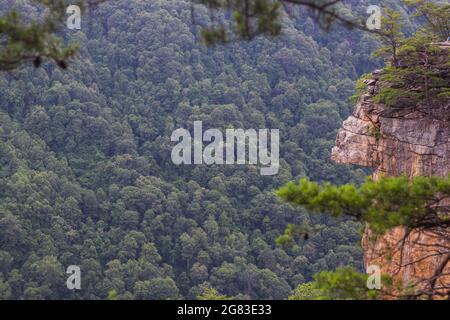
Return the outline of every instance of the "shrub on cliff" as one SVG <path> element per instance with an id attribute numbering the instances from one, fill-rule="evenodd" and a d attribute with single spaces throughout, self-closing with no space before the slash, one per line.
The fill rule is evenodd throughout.
<path id="1" fill-rule="evenodd" d="M 442 3 L 435 3 L 415 0 L 404 2 L 414 10 L 412 17 L 424 18 L 425 22 L 411 37 L 405 38 L 403 33 L 404 23 L 403 18 L 400 13 L 390 9 L 386 9 L 382 22 L 383 30 L 378 37 L 383 46 L 373 53 L 373 57 L 384 57 L 386 65 L 380 78 L 380 87 L 374 98 L 375 102 L 395 107 L 425 106 L 430 108 L 434 106 L 439 106 L 447 102 L 450 96 L 450 69 L 449 58 L 450 50 L 440 47 L 439 42 L 445 40 L 450 31 L 450 5 Z"/>

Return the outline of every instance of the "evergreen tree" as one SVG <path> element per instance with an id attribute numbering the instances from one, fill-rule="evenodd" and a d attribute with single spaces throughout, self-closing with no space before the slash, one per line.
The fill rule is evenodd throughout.
<path id="1" fill-rule="evenodd" d="M 373 56 L 376 57 L 383 56 L 391 62 L 394 67 L 398 67 L 398 51 L 399 47 L 403 44 L 404 40 L 404 35 L 402 31 L 404 26 L 402 22 L 402 18 L 401 13 L 393 10 L 389 8 L 385 8 L 381 21 L 382 29 L 382 33 L 379 35 L 380 41 L 384 46 L 374 52 Z"/>

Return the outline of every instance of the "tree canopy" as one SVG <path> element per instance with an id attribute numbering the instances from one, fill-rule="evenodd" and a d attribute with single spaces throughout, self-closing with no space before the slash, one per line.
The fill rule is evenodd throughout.
<path id="1" fill-rule="evenodd" d="M 66 43 L 80 42 L 79 55 L 65 71 L 44 60 L 40 68 L 21 68 L 0 75 L 0 283 L 2 299 L 163 299 L 196 298 L 205 293 L 203 288 L 214 288 L 218 295 L 240 299 L 285 299 L 296 285 L 313 280 L 314 273 L 349 265 L 362 272 L 361 249 L 358 244 L 360 224 L 350 220 L 336 221 L 328 217 L 309 216 L 307 211 L 279 201 L 272 191 L 289 181 L 308 176 L 317 181 L 330 180 L 335 183 L 360 181 L 368 172 L 330 162 L 329 152 L 340 124 L 352 110 L 346 98 L 353 93 L 353 82 L 359 74 L 374 68 L 375 62 L 366 63 L 375 41 L 358 31 L 351 35 L 341 27 L 331 37 L 321 33 L 318 25 L 304 12 L 297 22 L 285 26 L 286 32 L 275 40 L 259 37 L 250 42 L 233 42 L 223 46 L 205 47 L 191 24 L 190 2 L 125 0 L 104 3 L 85 18 L 80 31 L 65 30 Z M 171 133 L 178 128 L 192 129 L 193 121 L 202 120 L 206 128 L 274 128 L 280 130 L 280 173 L 273 177 L 263 177 L 256 166 L 176 166 L 170 161 Z M 276 240 L 289 223 L 309 226 L 322 230 L 289 246 L 277 245 Z M 70 291 L 65 287 L 66 267 L 79 264 L 82 276 L 81 290 Z M 13 2 L 24 16 L 34 17 L 33 7 L 24 2 Z M 13 7 L 11 2 L 0 2 L 0 12 L 9 12 Z M 352 48 L 349 41 L 370 43 L 369 48 Z M 209 20 L 209 11 L 197 11 L 197 19 Z"/>

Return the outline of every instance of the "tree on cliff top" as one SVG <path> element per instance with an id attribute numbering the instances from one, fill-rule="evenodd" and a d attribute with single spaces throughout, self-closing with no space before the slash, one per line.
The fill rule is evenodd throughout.
<path id="1" fill-rule="evenodd" d="M 380 41 L 384 46 L 379 49 L 373 53 L 373 57 L 385 57 L 389 58 L 392 62 L 392 66 L 398 66 L 398 53 L 399 47 L 403 44 L 405 38 L 402 29 L 404 26 L 402 19 L 402 15 L 400 13 L 389 8 L 386 8 L 382 17 L 381 22 L 382 27 L 384 32 L 380 37 Z"/>
<path id="2" fill-rule="evenodd" d="M 373 57 L 385 57 L 386 65 L 380 78 L 380 89 L 373 98 L 375 102 L 398 108 L 413 106 L 425 106 L 430 108 L 444 104 L 448 101 L 450 94 L 449 60 L 450 50 L 440 48 L 438 42 L 448 36 L 450 19 L 450 5 L 443 3 L 433 3 L 419 0 L 409 1 L 404 1 L 415 12 L 410 16 L 418 18 L 423 25 L 411 36 L 405 39 L 402 31 L 404 26 L 402 17 L 400 13 L 390 9 L 385 9 L 385 13 L 382 19 L 383 32 L 378 35 L 382 47 L 373 53 Z"/>
<path id="3" fill-rule="evenodd" d="M 428 33 L 431 36 L 437 41 L 445 41 L 450 35 L 450 3 L 443 1 L 437 1 L 435 2 L 423 0 L 404 0 L 405 4 L 406 4 L 415 10 L 414 17 L 422 18 L 425 22 L 425 24 L 421 31 Z"/>

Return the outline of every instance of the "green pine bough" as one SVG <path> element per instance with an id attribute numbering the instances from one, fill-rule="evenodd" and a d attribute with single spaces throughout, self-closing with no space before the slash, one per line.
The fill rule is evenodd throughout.
<path id="1" fill-rule="evenodd" d="M 405 240 L 412 231 L 437 231 L 446 233 L 450 224 L 448 199 L 450 199 L 450 174 L 448 177 L 420 176 L 410 179 L 404 176 L 396 177 L 382 177 L 376 181 L 369 177 L 361 186 L 347 185 L 338 186 L 328 183 L 319 184 L 303 178 L 297 183 L 290 182 L 277 191 L 277 195 L 286 202 L 306 208 L 312 213 L 321 214 L 326 214 L 336 217 L 346 216 L 369 225 L 375 237 L 383 234 L 390 229 L 400 226 L 406 227 Z M 294 300 L 325 299 L 374 299 L 383 295 L 389 295 L 393 286 L 393 279 L 387 274 L 382 275 L 382 290 L 369 290 L 366 283 L 368 275 L 361 273 L 350 267 L 345 267 L 332 271 L 323 271 L 313 276 L 314 281 L 300 285 L 291 294 L 290 299 Z M 394 298 L 413 298 L 432 297 L 436 295 L 446 295 L 441 291 L 432 290 L 428 292 L 420 291 L 413 283 L 405 287 L 398 283 L 394 285 L 398 293 Z M 283 235 L 279 237 L 277 243 L 281 245 L 291 244 L 306 232 L 302 228 L 290 224 Z M 441 252 L 444 264 L 449 264 L 450 255 L 448 249 Z M 419 284 L 430 279 L 423 279 Z M 443 276 L 442 272 L 436 276 Z"/>
<path id="2" fill-rule="evenodd" d="M 277 195 L 282 199 L 290 203 L 302 206 L 312 212 L 329 214 L 335 217 L 346 216 L 353 218 L 361 222 L 370 224 L 371 229 L 377 234 L 381 234 L 397 226 L 406 226 L 413 229 L 422 228 L 448 227 L 450 223 L 448 213 L 449 207 L 441 204 L 443 200 L 450 197 L 450 176 L 446 178 L 421 176 L 410 179 L 404 176 L 398 177 L 383 177 L 376 181 L 369 177 L 360 187 L 349 184 L 338 186 L 329 183 L 319 184 L 302 178 L 298 183 L 291 182 L 277 191 Z"/>
<path id="3" fill-rule="evenodd" d="M 0 46 L 0 70 L 12 70 L 26 62 L 32 62 L 35 67 L 39 67 L 44 60 L 49 60 L 53 61 L 60 67 L 64 69 L 67 67 L 67 60 L 77 52 L 78 48 L 77 44 L 66 46 L 57 34 L 61 27 L 65 19 L 67 4 L 65 0 L 37 0 L 40 9 L 45 9 L 46 14 L 40 19 L 35 19 L 28 21 L 28 17 L 23 17 L 17 10 L 13 10 L 0 17 L 0 35 L 3 40 Z"/>

